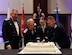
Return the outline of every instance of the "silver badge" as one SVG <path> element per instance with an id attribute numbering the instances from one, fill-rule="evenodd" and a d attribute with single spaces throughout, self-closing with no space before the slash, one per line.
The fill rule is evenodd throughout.
<path id="1" fill-rule="evenodd" d="M 12 25 L 12 23 L 9 24 Z"/>

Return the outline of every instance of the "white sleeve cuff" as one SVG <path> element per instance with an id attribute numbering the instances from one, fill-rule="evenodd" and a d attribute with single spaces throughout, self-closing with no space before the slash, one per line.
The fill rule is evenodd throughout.
<path id="1" fill-rule="evenodd" d="M 7 47 L 11 47 L 11 45 L 7 45 Z"/>
<path id="2" fill-rule="evenodd" d="M 28 30 L 27 27 L 24 31 L 25 34 Z"/>
<path id="3" fill-rule="evenodd" d="M 5 43 L 9 43 L 9 41 L 5 41 Z"/>
<path id="4" fill-rule="evenodd" d="M 39 37 L 35 38 L 38 40 L 41 38 Z"/>

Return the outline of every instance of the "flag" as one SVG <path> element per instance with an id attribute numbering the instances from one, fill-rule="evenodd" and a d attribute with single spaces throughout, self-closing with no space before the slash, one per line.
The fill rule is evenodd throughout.
<path id="1" fill-rule="evenodd" d="M 10 17 L 10 10 L 9 5 L 8 3 L 8 8 L 7 15 L 7 19 L 11 18 Z"/>
<path id="2" fill-rule="evenodd" d="M 58 27 L 64 28 L 64 27 L 59 21 L 59 14 L 58 10 L 59 12 L 58 5 L 59 4 L 55 4 L 57 5 L 56 10 L 56 23 Z"/>
<path id="3" fill-rule="evenodd" d="M 23 3 L 22 12 L 21 23 L 21 32 L 23 33 L 24 30 L 26 26 L 25 21 L 24 10 L 24 5 Z"/>
<path id="4" fill-rule="evenodd" d="M 56 7 L 56 22 L 59 22 L 58 10 L 58 7 Z"/>

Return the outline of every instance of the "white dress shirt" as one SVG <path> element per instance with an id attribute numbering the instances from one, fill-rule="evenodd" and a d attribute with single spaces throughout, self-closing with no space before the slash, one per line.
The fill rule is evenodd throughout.
<path id="1" fill-rule="evenodd" d="M 19 27 L 17 21 L 14 21 L 14 23 L 18 36 L 19 34 Z"/>
<path id="2" fill-rule="evenodd" d="M 42 25 L 42 31 L 45 32 L 46 23 L 43 27 Z"/>

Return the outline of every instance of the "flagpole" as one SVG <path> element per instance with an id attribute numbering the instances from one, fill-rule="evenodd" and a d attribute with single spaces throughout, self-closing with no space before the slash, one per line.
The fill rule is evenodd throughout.
<path id="1" fill-rule="evenodd" d="M 8 2 L 8 8 L 7 15 L 7 19 L 11 18 L 10 17 L 10 4 Z"/>
<path id="2" fill-rule="evenodd" d="M 24 38 L 22 30 L 22 19 L 23 15 L 22 16 L 21 19 L 21 37 Z M 23 8 L 24 4 L 22 4 L 22 14 L 23 14 Z"/>
<path id="3" fill-rule="evenodd" d="M 56 4 L 56 22 L 59 22 L 58 11 L 58 4 Z"/>
<path id="4" fill-rule="evenodd" d="M 24 37 L 23 33 L 25 28 L 26 27 L 25 22 L 24 10 L 24 2 L 22 5 L 22 12 L 21 23 L 21 30 L 22 42 L 22 50 L 24 47 Z"/>

